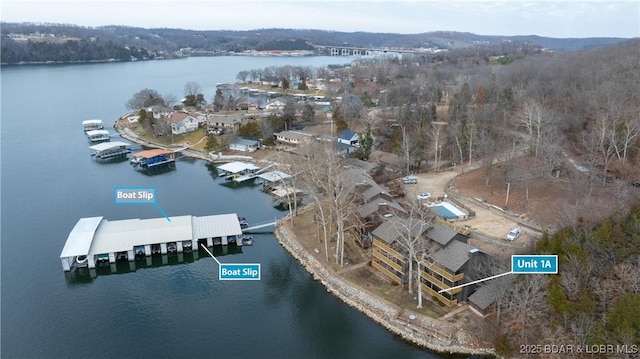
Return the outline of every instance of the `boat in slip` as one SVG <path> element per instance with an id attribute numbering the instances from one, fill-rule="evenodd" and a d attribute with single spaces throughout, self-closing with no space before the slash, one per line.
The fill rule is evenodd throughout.
<path id="1" fill-rule="evenodd" d="M 245 217 L 238 217 L 238 220 L 241 228 L 246 228 L 248 227 L 248 223 Z"/>
<path id="2" fill-rule="evenodd" d="M 251 246 L 253 243 L 253 237 L 251 236 L 244 236 L 240 239 L 242 240 L 242 244 L 247 246 Z"/>
<path id="3" fill-rule="evenodd" d="M 146 169 L 165 164 L 174 163 L 175 161 L 175 154 L 172 150 L 157 149 L 153 149 L 140 152 L 133 154 L 130 161 L 131 165 L 135 167 L 139 166 Z"/>
<path id="4" fill-rule="evenodd" d="M 76 257 L 76 263 L 78 267 L 87 267 L 88 265 L 88 259 L 86 255 L 81 255 Z"/>

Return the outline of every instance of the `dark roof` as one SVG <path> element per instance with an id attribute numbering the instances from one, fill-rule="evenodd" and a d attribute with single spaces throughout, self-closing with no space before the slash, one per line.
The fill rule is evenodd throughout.
<path id="1" fill-rule="evenodd" d="M 377 184 L 375 184 L 370 187 L 363 192 L 362 193 L 363 198 L 365 202 L 369 202 L 371 199 L 379 194 L 383 194 L 391 198 L 391 194 L 390 196 L 388 189 L 383 188 Z"/>
<path id="2" fill-rule="evenodd" d="M 347 140 L 351 140 L 356 133 L 347 129 L 344 129 L 338 136 L 338 138 Z"/>
<path id="3" fill-rule="evenodd" d="M 361 168 L 365 170 L 366 171 L 370 171 L 376 168 L 377 164 L 369 162 L 364 161 L 356 158 L 348 158 L 345 160 L 345 164 L 349 166 L 353 166 Z"/>
<path id="4" fill-rule="evenodd" d="M 378 238 L 388 244 L 391 244 L 396 241 L 400 237 L 403 227 L 407 226 L 407 219 L 403 219 L 395 216 L 390 218 L 385 221 L 372 232 L 372 235 Z M 413 236 L 419 234 L 415 232 L 420 231 L 420 223 L 418 219 L 413 219 L 414 222 L 411 235 Z"/>
<path id="5" fill-rule="evenodd" d="M 340 152 L 344 151 L 351 152 L 356 149 L 356 147 L 351 145 L 340 142 L 334 142 L 334 145 L 336 149 Z"/>
<path id="6" fill-rule="evenodd" d="M 342 173 L 342 175 L 346 183 L 348 183 L 351 187 L 359 184 L 362 185 L 367 184 L 365 185 L 377 186 L 377 184 L 363 169 L 351 167 L 352 168 L 346 168 Z"/>
<path id="7" fill-rule="evenodd" d="M 509 276 L 503 276 L 505 277 L 500 277 L 487 282 L 487 283 L 474 292 L 471 296 L 468 297 L 468 301 L 473 304 L 480 309 L 484 310 L 492 304 L 496 300 L 497 296 L 500 292 L 499 287 L 503 285 L 507 285 L 511 282 L 513 278 Z"/>
<path id="8" fill-rule="evenodd" d="M 400 205 L 396 202 L 392 200 L 388 201 L 380 200 L 382 201 L 372 201 L 361 206 L 358 210 L 358 214 L 363 218 L 368 216 L 376 212 L 378 212 L 381 205 L 385 205 L 394 209 L 401 212 L 406 213 L 406 210 Z M 392 213 L 388 208 L 386 213 Z"/>
<path id="9" fill-rule="evenodd" d="M 428 238 L 438 243 L 443 246 L 446 246 L 450 241 L 456 237 L 459 233 L 453 229 L 445 225 L 435 222 L 434 221 L 432 228 L 429 229 L 426 234 L 427 238 Z"/>
<path id="10" fill-rule="evenodd" d="M 469 260 L 471 256 L 470 251 L 475 249 L 475 247 L 459 241 L 451 241 L 448 245 L 435 253 L 432 257 L 435 262 L 454 273 L 460 270 Z"/>

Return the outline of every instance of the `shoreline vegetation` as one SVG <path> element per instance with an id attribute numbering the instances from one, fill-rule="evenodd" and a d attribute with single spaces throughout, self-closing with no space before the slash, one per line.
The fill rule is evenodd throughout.
<path id="1" fill-rule="evenodd" d="M 304 267 L 307 272 L 311 274 L 314 280 L 318 281 L 333 295 L 349 306 L 356 309 L 392 333 L 413 344 L 440 353 L 496 356 L 495 350 L 491 348 L 474 347 L 468 343 L 472 337 L 461 328 L 431 317 L 408 310 L 392 303 L 360 287 L 343 277 L 329 266 L 322 263 L 303 245 L 289 224 L 289 214 L 276 222 L 275 237 L 285 250 Z M 142 139 L 134 134 L 120 129 L 116 122 L 114 127 L 121 137 L 139 145 L 162 148 L 171 148 L 166 146 L 158 144 Z M 214 158 L 201 151 L 189 149 L 183 152 L 185 156 L 196 158 L 212 162 L 217 162 Z M 299 209 L 298 213 L 304 212 L 312 208 L 312 204 Z"/>
<path id="2" fill-rule="evenodd" d="M 7 63 L 1 62 L 0 66 L 14 66 L 37 65 L 65 65 L 82 64 L 105 63 L 119 63 L 123 62 L 175 60 L 184 59 L 191 57 L 212 57 L 231 56 L 254 57 L 302 57 L 329 56 L 325 54 L 318 54 L 314 52 L 305 50 L 286 51 L 274 50 L 270 50 L 268 51 L 260 51 L 240 52 L 222 53 L 200 54 L 192 54 L 188 56 L 174 56 L 139 59 L 131 60 L 127 59 L 125 60 L 114 58 L 95 60 L 63 61 L 57 61 L 53 60 L 45 61 L 24 61 Z"/>

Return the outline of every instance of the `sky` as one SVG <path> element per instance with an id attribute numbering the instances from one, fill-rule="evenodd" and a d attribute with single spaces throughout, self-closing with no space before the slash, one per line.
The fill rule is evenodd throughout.
<path id="1" fill-rule="evenodd" d="M 283 1 L 249 0 L 1 0 L 0 19 L 5 22 L 39 22 L 72 24 L 84 26 L 120 25 L 150 28 L 178 28 L 200 30 L 250 30 L 270 28 L 316 29 L 352 32 L 356 31 L 412 34 L 434 31 L 452 31 L 469 32 L 482 35 L 535 35 L 560 38 L 575 37 L 640 37 L 640 0 L 608 1 L 541 0 L 535 1 L 506 0 L 478 1 L 449 0 L 445 1 L 416 0 L 412 1 L 354 0 L 347 1 L 327 0 L 287 0 Z"/>

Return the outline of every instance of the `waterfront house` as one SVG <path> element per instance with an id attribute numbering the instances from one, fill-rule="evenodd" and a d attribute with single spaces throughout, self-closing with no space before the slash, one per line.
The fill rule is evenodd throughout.
<path id="1" fill-rule="evenodd" d="M 257 140 L 247 139 L 243 138 L 239 138 L 229 143 L 229 149 L 231 150 L 247 152 L 253 152 L 261 147 L 261 142 Z"/>
<path id="2" fill-rule="evenodd" d="M 372 232 L 372 267 L 375 268 L 394 282 L 403 285 L 407 283 L 408 279 L 408 263 L 409 259 L 405 249 L 399 244 L 405 234 L 403 232 L 411 228 L 409 232 L 412 237 L 423 234 L 418 232 L 426 225 L 420 225 L 419 220 L 408 220 L 395 216 L 387 219 Z"/>
<path id="3" fill-rule="evenodd" d="M 434 222 L 420 235 L 424 237 L 424 248 L 431 248 L 422 255 L 420 266 L 413 264 L 415 272 L 420 268 L 419 277 L 422 283 L 423 294 L 438 300 L 446 306 L 451 308 L 460 302 L 465 301 L 473 293 L 475 286 L 468 286 L 441 293 L 437 293 L 443 289 L 447 289 L 475 280 L 474 274 L 466 275 L 466 273 L 473 273 L 478 262 L 486 258 L 485 254 L 467 243 L 467 237 L 444 225 Z M 396 283 L 403 285 L 407 283 L 409 258 L 406 251 L 399 243 L 407 226 L 402 224 L 406 219 L 395 216 L 385 220 L 372 233 L 372 266 Z"/>
<path id="4" fill-rule="evenodd" d="M 173 111 L 171 108 L 160 105 L 154 105 L 145 109 L 148 114 L 152 114 L 153 118 L 157 119 L 164 118 L 168 118 Z"/>
<path id="5" fill-rule="evenodd" d="M 232 131 L 233 132 L 237 131 L 240 127 L 242 123 L 241 119 L 235 116 L 220 116 L 214 115 L 209 118 L 207 122 L 209 127 L 218 128 L 222 128 L 228 131 Z"/>
<path id="6" fill-rule="evenodd" d="M 382 187 L 374 181 L 365 169 L 357 167 L 348 167 L 342 173 L 343 180 L 347 188 L 354 188 L 354 195 L 357 196 L 356 202 L 359 206 L 357 212 L 366 231 L 374 229 L 381 223 L 382 219 L 398 215 L 405 217 L 407 212 L 391 195 L 387 188 Z"/>
<path id="7" fill-rule="evenodd" d="M 172 134 L 182 134 L 194 131 L 198 129 L 199 125 L 198 119 L 185 112 L 178 111 L 172 113 L 169 118 L 171 124 Z"/>
<path id="8" fill-rule="evenodd" d="M 199 126 L 200 125 L 206 123 L 207 121 L 208 116 L 205 114 L 198 112 L 189 111 L 188 114 L 197 120 Z"/>
<path id="9" fill-rule="evenodd" d="M 467 297 L 472 293 L 473 287 L 469 286 L 455 289 L 438 294 L 439 290 L 455 287 L 470 281 L 466 276 L 465 272 L 471 269 L 472 258 L 476 255 L 481 255 L 481 251 L 468 244 L 457 240 L 453 240 L 448 244 L 422 260 L 421 265 L 420 277 L 423 293 L 438 300 L 446 306 L 451 308 L 459 302 L 466 301 Z"/>
<path id="10" fill-rule="evenodd" d="M 297 146 L 303 143 L 309 142 L 314 139 L 314 135 L 306 133 L 299 131 L 283 131 L 279 133 L 274 133 L 274 137 L 279 143 L 293 146 Z"/>

